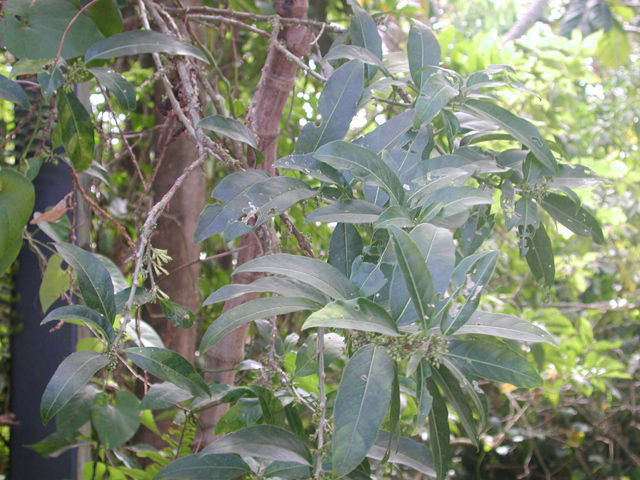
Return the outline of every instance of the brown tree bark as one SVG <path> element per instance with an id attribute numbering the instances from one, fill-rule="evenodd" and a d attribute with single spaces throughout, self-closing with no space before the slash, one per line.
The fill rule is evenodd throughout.
<path id="1" fill-rule="evenodd" d="M 284 107 L 293 87 L 296 77 L 297 66 L 271 44 L 252 103 L 248 111 L 246 122 L 257 138 L 260 150 L 264 156 L 263 164 L 255 165 L 255 158 L 249 157 L 249 164 L 276 175 L 273 165 L 277 157 L 277 147 L 280 125 Z M 248 326 L 244 326 L 234 331 L 206 353 L 207 381 L 215 381 L 232 385 L 235 378 L 235 368 L 243 358 Z M 272 238 L 268 228 L 261 228 L 259 232 L 246 235 L 240 240 L 240 250 L 238 258 L 238 265 L 269 252 Z M 278 40 L 284 43 L 289 50 L 299 57 L 309 52 L 312 36 L 304 25 L 289 25 L 282 29 L 278 36 Z M 215 438 L 214 429 L 219 419 L 228 409 L 228 405 L 222 405 L 203 412 L 200 418 L 201 428 L 198 440 L 201 446 L 208 444 Z M 308 0 L 275 0 L 274 5 L 277 12 L 281 17 L 296 18 L 306 18 L 308 7 Z M 228 310 L 255 297 L 254 294 L 225 302 L 224 311 Z M 258 277 L 254 274 L 243 274 L 234 276 L 234 281 L 238 283 L 249 283 Z"/>

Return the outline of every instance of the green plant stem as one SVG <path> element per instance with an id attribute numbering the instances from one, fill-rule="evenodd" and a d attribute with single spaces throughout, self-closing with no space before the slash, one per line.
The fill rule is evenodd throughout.
<path id="1" fill-rule="evenodd" d="M 317 334 L 317 344 L 318 374 L 319 380 L 318 382 L 319 394 L 318 415 L 319 413 L 317 439 L 317 448 L 314 478 L 318 480 L 322 477 L 322 451 L 324 444 L 324 437 L 326 406 L 325 378 L 324 359 L 324 328 L 319 328 Z"/>

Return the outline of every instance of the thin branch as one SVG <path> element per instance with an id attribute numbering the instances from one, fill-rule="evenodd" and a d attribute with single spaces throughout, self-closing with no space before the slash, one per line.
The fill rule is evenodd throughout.
<path id="1" fill-rule="evenodd" d="M 54 65 L 57 66 L 61 56 L 66 37 L 71 27 L 79 17 L 83 13 L 96 3 L 101 0 L 92 0 L 81 8 L 79 10 L 69 22 L 64 30 L 61 38 Z"/>

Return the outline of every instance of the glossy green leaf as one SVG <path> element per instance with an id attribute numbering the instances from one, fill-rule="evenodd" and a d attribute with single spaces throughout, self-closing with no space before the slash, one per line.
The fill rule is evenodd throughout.
<path id="1" fill-rule="evenodd" d="M 125 328 L 125 332 L 134 343 L 139 346 L 152 347 L 156 347 L 164 350 L 164 344 L 158 333 L 146 322 L 137 319 L 134 321 L 128 322 Z"/>
<path id="2" fill-rule="evenodd" d="M 216 453 L 233 453 L 244 456 L 248 456 L 277 461 L 283 461 L 296 463 L 304 465 L 310 465 L 311 455 L 308 449 L 295 434 L 283 428 L 270 425 L 253 425 L 225 435 L 207 446 L 200 453 L 200 457 Z"/>
<path id="3" fill-rule="evenodd" d="M 240 476 L 249 474 L 250 470 L 247 464 L 241 460 L 238 456 L 229 454 L 219 454 L 203 455 L 200 454 L 196 455 L 191 455 L 176 459 L 158 472 L 154 479 L 173 479 L 180 480 L 184 479 L 195 480 L 224 480 L 236 478 Z"/>
<path id="4" fill-rule="evenodd" d="M 316 221 L 330 223 L 328 222 L 349 223 L 354 224 L 374 222 L 382 212 L 383 209 L 373 203 L 357 199 L 350 200 L 340 200 L 326 206 L 318 208 L 307 215 L 306 220 L 308 222 Z"/>
<path id="5" fill-rule="evenodd" d="M 154 375 L 162 380 L 170 382 L 189 391 L 195 395 L 201 394 L 208 395 L 210 390 L 207 385 L 195 369 L 185 358 L 173 351 L 166 349 L 154 347 L 132 347 L 124 350 L 130 360 L 140 368 Z"/>
<path id="6" fill-rule="evenodd" d="M 553 286 L 555 275 L 555 265 L 553 252 L 551 242 L 543 225 L 541 223 L 539 227 L 535 232 L 535 234 L 527 239 L 526 247 L 527 247 L 526 259 L 530 269 L 537 281 L 541 281 L 548 286 Z"/>
<path id="7" fill-rule="evenodd" d="M 409 33 L 407 44 L 407 53 L 411 77 L 419 89 L 432 71 L 424 68 L 426 67 L 439 65 L 441 51 L 438 41 L 430 28 L 420 22 L 413 20 Z"/>
<path id="8" fill-rule="evenodd" d="M 365 298 L 357 298 L 357 299 L 345 301 L 340 300 L 330 303 L 320 310 L 310 315 L 302 326 L 303 330 L 311 328 L 323 327 L 341 329 L 349 329 L 361 331 L 374 332 L 397 337 L 399 333 L 393 320 L 385 310 L 374 302 Z"/>
<path id="9" fill-rule="evenodd" d="M 82 104 L 73 92 L 60 91 L 57 97 L 57 102 L 58 118 L 62 141 L 66 152 L 70 159 L 74 169 L 78 172 L 86 170 L 93 163 L 95 142 L 94 137 L 94 131 L 90 115 Z"/>
<path id="10" fill-rule="evenodd" d="M 549 147 L 535 126 L 528 121 L 514 114 L 491 102 L 484 100 L 466 99 L 464 107 L 473 114 L 481 118 L 489 120 L 495 123 L 501 128 L 523 144 L 527 146 L 539 161 L 543 165 L 553 172 L 557 171 L 557 164 L 554 156 Z"/>
<path id="11" fill-rule="evenodd" d="M 18 237 L 13 243 L 8 245 L 4 251 L 0 251 L 0 275 L 6 272 L 14 262 L 18 255 L 22 246 L 22 238 Z"/>
<path id="12" fill-rule="evenodd" d="M 366 456 L 380 462 L 384 456 L 386 449 L 390 446 L 390 455 L 387 461 L 394 464 L 407 466 L 429 477 L 435 477 L 435 472 L 431 453 L 423 444 L 409 438 L 393 436 L 387 431 L 380 430 L 378 437 Z"/>
<path id="13" fill-rule="evenodd" d="M 173 325 L 180 328 L 189 328 L 195 323 L 195 317 L 193 313 L 184 307 L 175 302 L 164 299 L 160 299 L 160 305 L 163 313 L 168 321 Z"/>
<path id="14" fill-rule="evenodd" d="M 207 205 L 200 216 L 194 237 L 195 242 L 199 242 L 211 236 L 225 231 L 225 238 L 229 240 L 252 230 L 273 216 L 286 210 L 291 206 L 301 200 L 314 196 L 318 193 L 313 190 L 304 182 L 298 179 L 281 176 L 270 177 L 252 170 L 248 170 L 229 175 L 212 191 L 212 196 L 225 203 L 224 205 Z M 253 225 L 249 225 L 249 218 L 257 217 Z M 234 226 L 242 228 L 233 230 L 228 230 Z"/>
<path id="15" fill-rule="evenodd" d="M 465 273 L 464 283 L 460 283 L 454 295 L 465 297 L 458 303 L 454 297 L 449 313 L 443 320 L 441 326 L 443 335 L 451 335 L 464 325 L 475 311 L 480 303 L 481 296 L 485 288 L 492 276 L 497 264 L 498 256 L 498 252 L 487 252 L 478 255 L 470 268 Z"/>
<path id="16" fill-rule="evenodd" d="M 432 304 L 434 297 L 434 290 L 431 275 L 418 246 L 406 232 L 395 227 L 390 227 L 389 231 L 392 237 L 398 265 L 411 299 L 418 315 L 419 320 L 425 319 L 425 315 L 433 309 Z"/>
<path id="17" fill-rule="evenodd" d="M 19 243 L 17 251 L 21 243 L 22 233 L 32 213 L 35 201 L 35 194 L 32 184 L 22 175 L 15 171 L 8 168 L 1 168 L 0 173 L 0 223 L 1 227 L 0 232 L 0 262 L 5 265 L 0 274 L 11 264 L 17 255 L 16 244 Z"/>
<path id="18" fill-rule="evenodd" d="M 254 134 L 248 127 L 238 120 L 233 118 L 225 117 L 221 115 L 214 115 L 203 118 L 198 124 L 198 126 L 204 129 L 212 131 L 222 137 L 227 137 L 237 141 L 245 143 L 257 150 L 259 149 L 257 141 Z"/>
<path id="19" fill-rule="evenodd" d="M 455 261 L 455 249 L 453 235 L 450 230 L 429 224 L 421 224 L 412 229 L 409 235 L 418 247 L 425 261 L 430 272 L 434 290 L 437 293 L 444 294 L 454 269 Z"/>
<path id="20" fill-rule="evenodd" d="M 297 297 L 306 298 L 322 305 L 327 303 L 326 297 L 313 288 L 305 284 L 288 279 L 279 277 L 262 277 L 249 284 L 237 284 L 233 283 L 224 286 L 212 293 L 203 303 L 204 306 L 221 302 L 250 293 L 275 293 L 284 297 Z"/>
<path id="21" fill-rule="evenodd" d="M 80 305 L 68 305 L 56 309 L 52 311 L 41 321 L 41 325 L 54 321 L 61 321 L 83 325 L 85 323 L 102 333 L 109 342 L 115 341 L 115 332 L 110 322 L 101 314 L 90 308 Z"/>
<path id="22" fill-rule="evenodd" d="M 274 164 L 275 168 L 280 168 L 299 171 L 323 182 L 337 184 L 342 184 L 342 175 L 337 171 L 328 165 L 314 158 L 310 152 L 305 154 L 296 154 L 287 156 L 277 160 Z"/>
<path id="23" fill-rule="evenodd" d="M 132 305 L 134 309 L 153 301 L 154 297 L 152 293 L 141 287 L 136 287 Z M 125 313 L 131 290 L 131 287 L 128 287 L 115 294 L 116 313 L 121 314 Z"/>
<path id="24" fill-rule="evenodd" d="M 585 209 L 566 196 L 553 193 L 550 193 L 543 198 L 541 203 L 544 209 L 556 220 L 576 234 L 584 236 L 591 236 L 594 241 L 600 244 L 604 243 L 604 238 L 602 230 L 597 220 Z"/>
<path id="25" fill-rule="evenodd" d="M 356 468 L 365 457 L 375 442 L 390 403 L 394 371 L 391 359 L 383 347 L 371 345 L 366 345 L 356 352 L 346 365 L 339 385 L 334 410 L 334 432 L 332 444 L 332 466 L 333 474 L 339 477 L 347 474 Z"/>
<path id="26" fill-rule="evenodd" d="M 475 334 L 486 335 L 515 340 L 523 342 L 537 343 L 542 342 L 552 345 L 556 345 L 554 337 L 544 329 L 535 325 L 530 322 L 512 315 L 476 311 L 470 318 L 466 324 L 457 330 L 456 334 L 460 335 L 467 334 Z"/>
<path id="27" fill-rule="evenodd" d="M 58 412 L 55 419 L 56 427 L 56 431 L 65 434 L 71 433 L 77 430 L 90 420 L 91 408 L 95 397 L 100 391 L 94 384 L 87 384 L 75 393 L 62 409 Z"/>
<path id="28" fill-rule="evenodd" d="M 121 74 L 110 68 L 98 67 L 93 68 L 88 69 L 108 91 L 109 90 L 116 99 L 121 107 L 126 110 L 134 110 L 136 107 L 136 93 L 133 87 Z"/>
<path id="29" fill-rule="evenodd" d="M 88 14 L 96 24 L 102 33 L 107 37 L 114 35 L 121 32 L 123 28 L 123 21 L 118 4 L 117 0 L 102 0 L 93 4 L 87 11 Z"/>
<path id="30" fill-rule="evenodd" d="M 78 280 L 80 292 L 86 305 L 90 308 L 105 316 L 108 321 L 113 322 L 116 311 L 114 293 L 111 278 L 107 270 L 96 256 L 74 245 L 66 243 L 56 243 L 55 246 L 57 251 L 63 258 L 73 269 Z"/>
<path id="31" fill-rule="evenodd" d="M 455 340 L 450 342 L 449 351 L 444 355 L 451 359 L 460 369 L 468 371 L 476 375 L 493 381 L 502 382 L 525 388 L 535 387 L 541 385 L 541 380 L 538 374 L 525 358 L 508 347 L 497 343 L 474 339 L 470 341 Z"/>
<path id="32" fill-rule="evenodd" d="M 275 477 L 284 480 L 294 480 L 311 478 L 311 473 L 309 467 L 291 462 L 285 462 L 277 461 L 272 463 L 265 469 L 264 474 L 265 478 L 270 478 Z"/>
<path id="33" fill-rule="evenodd" d="M 414 116 L 414 127 L 417 128 L 422 124 L 426 122 L 431 122 L 449 102 L 459 94 L 459 90 L 451 84 L 444 75 L 435 73 L 427 78 L 421 88 L 421 93 L 416 102 Z"/>
<path id="34" fill-rule="evenodd" d="M 22 87 L 17 83 L 2 75 L 0 75 L 0 98 L 7 100 L 27 109 L 30 107 L 30 103 Z"/>
<path id="35" fill-rule="evenodd" d="M 302 377 L 318 373 L 317 335 L 312 333 L 298 350 L 296 357 L 294 377 Z M 325 368 L 342 354 L 346 348 L 344 338 L 336 333 L 325 333 L 323 341 L 324 345 L 324 351 L 323 355 Z"/>
<path id="36" fill-rule="evenodd" d="M 53 303 L 60 298 L 62 294 L 70 288 L 71 276 L 69 271 L 61 268 L 63 260 L 60 255 L 54 254 L 48 259 L 39 290 L 39 298 L 42 311 L 46 312 Z"/>
<path id="37" fill-rule="evenodd" d="M 373 152 L 363 147 L 342 141 L 335 141 L 322 146 L 313 156 L 339 170 L 346 170 L 353 176 L 366 183 L 372 183 L 380 187 L 393 198 L 396 204 L 402 204 L 404 199 L 404 190 L 395 172 Z"/>
<path id="38" fill-rule="evenodd" d="M 277 297 L 268 297 L 248 301 L 221 314 L 207 329 L 202 339 L 200 346 L 200 351 L 204 353 L 214 346 L 228 334 L 237 328 L 252 321 L 260 319 L 266 319 L 273 316 L 305 310 L 314 310 L 318 308 L 318 304 L 305 298 Z"/>
<path id="39" fill-rule="evenodd" d="M 104 38 L 92 20 L 86 13 L 82 14 L 71 24 L 72 20 L 78 12 L 78 8 L 71 2 L 63 0 L 8 0 L 4 9 L 6 21 L 3 34 L 2 43 L 16 58 L 25 59 L 55 59 L 63 33 L 70 24 L 65 40 L 61 56 L 66 59 L 81 56 L 90 45 Z"/>
<path id="40" fill-rule="evenodd" d="M 427 387 L 426 380 L 431 374 L 431 370 L 424 359 L 420 359 L 416 371 L 416 393 L 415 398 L 417 405 L 416 413 L 413 418 L 413 422 L 414 428 L 418 429 L 422 428 L 432 408 L 433 398 Z"/>
<path id="41" fill-rule="evenodd" d="M 370 150 L 377 154 L 385 150 L 390 150 L 403 138 L 405 134 L 412 126 L 413 110 L 408 108 L 407 110 L 389 119 L 374 130 L 355 140 L 354 143 Z"/>
<path id="42" fill-rule="evenodd" d="M 382 61 L 373 53 L 369 50 L 361 46 L 340 44 L 332 47 L 322 59 L 326 61 L 340 60 L 338 59 L 358 60 L 364 63 L 378 67 L 383 67 Z M 367 65 L 366 70 L 370 69 L 371 67 Z"/>
<path id="43" fill-rule="evenodd" d="M 469 212 L 471 208 L 477 205 L 488 205 L 494 203 L 490 192 L 467 186 L 448 186 L 438 190 L 426 199 L 426 205 L 441 203 L 442 207 L 439 214 L 440 217 L 451 217 L 460 214 Z"/>
<path id="44" fill-rule="evenodd" d="M 377 25 L 370 14 L 355 3 L 351 3 L 353 14 L 351 18 L 349 29 L 352 45 L 346 47 L 363 48 L 365 52 L 370 52 L 372 59 L 378 59 L 378 66 L 382 66 L 382 41 L 377 29 Z M 365 74 L 368 80 L 373 78 L 377 69 L 367 65 L 365 68 Z"/>
<path id="45" fill-rule="evenodd" d="M 111 404 L 107 395 L 103 393 L 98 394 L 94 399 L 94 403 L 91 409 L 91 416 L 92 424 L 98 434 L 101 443 L 104 447 L 109 449 L 118 448 L 133 436 L 138 429 L 140 422 L 140 417 L 139 400 L 133 393 L 126 391 L 119 391 L 116 396 L 115 406 Z"/>
<path id="46" fill-rule="evenodd" d="M 482 431 L 486 427 L 488 412 L 488 406 L 482 390 L 466 375 L 457 367 L 455 363 L 446 357 L 441 357 L 441 369 L 445 368 L 453 375 L 469 398 L 472 400 L 476 411 L 480 416 L 478 430 Z"/>
<path id="47" fill-rule="evenodd" d="M 450 456 L 448 411 L 445 401 L 441 396 L 437 386 L 434 380 L 430 378 L 425 380 L 429 391 L 433 399 L 432 407 L 429 414 L 429 442 L 431 449 L 437 480 L 443 480 L 446 476 L 449 468 Z"/>
<path id="48" fill-rule="evenodd" d="M 358 296 L 358 288 L 354 285 L 336 268 L 322 261 L 307 257 L 288 254 L 275 254 L 261 257 L 247 262 L 236 269 L 233 274 L 244 272 L 258 272 L 282 275 L 289 277 L 312 286 L 324 294 L 335 299 L 350 299 Z"/>
<path id="49" fill-rule="evenodd" d="M 363 91 L 364 81 L 364 64 L 358 60 L 351 60 L 335 70 L 329 78 L 318 101 L 318 111 L 322 118 L 322 122 L 318 127 L 311 122 L 304 126 L 298 138 L 295 153 L 308 153 L 316 151 L 318 147 L 334 140 L 342 139 L 347 132 L 353 117 L 356 113 L 358 106 L 358 102 Z"/>
<path id="50" fill-rule="evenodd" d="M 41 399 L 40 412 L 43 424 L 47 424 L 65 405 L 91 378 L 95 373 L 107 365 L 108 361 L 107 357 L 96 352 L 90 351 L 79 351 L 71 354 L 59 365 L 46 387 Z"/>
<path id="51" fill-rule="evenodd" d="M 432 370 L 433 378 L 457 413 L 460 421 L 468 437 L 476 447 L 479 447 L 478 431 L 475 420 L 463 392 L 457 380 L 446 368 L 434 367 Z"/>
<path id="52" fill-rule="evenodd" d="M 183 402 L 192 398 L 193 394 L 189 391 L 170 382 L 163 382 L 161 383 L 153 384 L 149 389 L 143 398 L 140 405 L 140 409 L 163 409 L 172 407 L 178 403 Z"/>
<path id="53" fill-rule="evenodd" d="M 354 260 L 362 251 L 363 243 L 357 229 L 353 226 L 347 223 L 338 223 L 334 229 L 331 236 L 329 248 L 328 263 L 335 267 L 348 277 L 351 275 L 351 267 Z"/>
<path id="54" fill-rule="evenodd" d="M 363 257 L 360 256 L 353 262 L 350 280 L 359 288 L 360 296 L 365 297 L 371 297 L 382 289 L 387 282 L 387 280 L 384 274 L 381 270 L 379 264 L 375 264 L 363 261 Z"/>
<path id="55" fill-rule="evenodd" d="M 120 33 L 94 44 L 86 51 L 85 58 L 85 62 L 87 63 L 95 59 L 107 59 L 131 55 L 136 55 L 150 53 L 162 53 L 172 55 L 182 55 L 191 56 L 208 63 L 207 59 L 199 49 L 174 37 L 154 31 L 134 30 Z"/>
<path id="56" fill-rule="evenodd" d="M 387 228 L 391 226 L 394 226 L 398 228 L 405 228 L 412 227 L 414 224 L 409 211 L 403 207 L 398 205 L 394 205 L 387 208 L 377 219 L 374 226 L 377 229 Z"/>

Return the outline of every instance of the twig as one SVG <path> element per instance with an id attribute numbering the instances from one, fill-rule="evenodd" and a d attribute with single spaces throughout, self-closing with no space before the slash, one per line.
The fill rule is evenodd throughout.
<path id="1" fill-rule="evenodd" d="M 280 217 L 285 225 L 289 234 L 293 234 L 297 241 L 301 249 L 306 256 L 313 258 L 315 258 L 315 254 L 311 248 L 308 244 L 304 236 L 293 224 L 286 214 L 282 213 Z"/>

